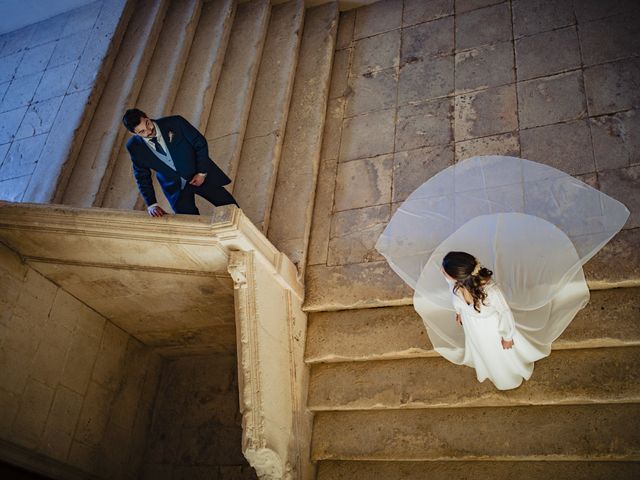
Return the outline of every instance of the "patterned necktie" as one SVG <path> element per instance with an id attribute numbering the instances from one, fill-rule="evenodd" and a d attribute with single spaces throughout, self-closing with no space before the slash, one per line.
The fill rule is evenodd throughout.
<path id="1" fill-rule="evenodd" d="M 156 151 L 162 155 L 166 155 L 166 153 L 165 151 L 160 144 L 158 139 L 157 137 L 154 137 L 150 138 L 150 139 L 153 144 L 154 144 Z"/>

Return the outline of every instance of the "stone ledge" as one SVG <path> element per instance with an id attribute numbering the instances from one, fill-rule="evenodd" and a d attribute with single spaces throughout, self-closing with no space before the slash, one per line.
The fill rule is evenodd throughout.
<path id="1" fill-rule="evenodd" d="M 611 404 L 604 405 L 540 406 L 493 408 L 435 409 L 333 412 L 320 412 L 315 415 L 312 456 L 313 460 L 431 460 L 499 460 L 504 461 L 561 460 L 570 461 L 581 460 L 640 461 L 640 443 L 637 433 L 640 422 L 637 404 Z"/>
<path id="2" fill-rule="evenodd" d="M 308 405 L 312 411 L 327 411 L 429 408 L 500 407 L 523 405 L 540 405 L 622 403 L 640 403 L 640 370 L 636 366 L 640 360 L 640 347 L 558 351 L 536 363 L 532 377 L 518 388 L 510 391 L 499 391 L 488 381 L 478 382 L 473 369 L 453 364 L 442 358 L 422 358 L 368 362 L 333 363 L 316 365 L 312 368 Z"/>
<path id="3" fill-rule="evenodd" d="M 412 304 L 413 291 L 390 268 L 386 262 L 372 262 L 337 266 L 311 265 L 306 268 L 306 297 L 304 309 L 310 312 L 402 305 Z M 617 235 L 592 259 L 584 267 L 589 288 L 596 290 L 620 287 L 636 287 L 640 285 L 640 228 L 624 230 Z"/>
<path id="4" fill-rule="evenodd" d="M 569 480 L 599 478 L 614 478 L 618 480 L 630 480 L 640 478 L 640 463 L 630 462 L 608 462 L 584 461 L 574 462 L 552 461 L 537 462 L 525 461 L 469 461 L 447 462 L 430 461 L 424 462 L 394 461 L 322 461 L 319 465 L 317 480 L 370 480 L 376 478 L 388 480 L 446 480 L 466 478 L 483 479 L 496 479 L 517 478 L 521 480 L 539 480 L 543 478 L 553 478 L 557 480 Z"/>
<path id="5" fill-rule="evenodd" d="M 310 315 L 306 355 L 306 363 L 358 361 L 439 356 L 433 350 L 421 319 L 412 306 L 401 306 L 330 312 L 318 312 Z M 640 326 L 637 321 L 640 316 L 640 288 L 623 288 L 591 292 L 591 300 L 553 345 L 553 350 L 640 345 Z"/>

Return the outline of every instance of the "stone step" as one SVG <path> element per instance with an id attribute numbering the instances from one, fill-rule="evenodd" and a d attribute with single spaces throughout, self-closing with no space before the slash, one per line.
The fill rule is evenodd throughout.
<path id="1" fill-rule="evenodd" d="M 564 461 L 452 461 L 448 462 L 430 461 L 425 462 L 379 461 L 323 461 L 319 463 L 317 480 L 369 480 L 377 478 L 385 480 L 439 480 L 468 479 L 479 480 L 516 478 L 520 480 L 538 480 L 542 479 L 569 480 L 605 479 L 628 480 L 640 478 L 640 463 L 630 462 Z"/>
<path id="2" fill-rule="evenodd" d="M 180 83 L 202 7 L 202 0 L 172 0 L 167 11 L 164 23 L 137 100 L 135 105 L 153 118 L 156 118 L 170 114 Z M 130 157 L 125 147 L 126 137 L 122 143 L 101 207 L 129 210 L 134 209 L 140 197 L 132 172 Z M 158 195 L 158 201 L 168 208 L 163 195 Z M 156 192 L 161 191 L 154 176 Z"/>
<path id="3" fill-rule="evenodd" d="M 607 403 L 640 403 L 640 347 L 560 350 L 537 362 L 532 377 L 518 388 L 510 391 L 498 391 L 490 381 L 478 382 L 474 369 L 453 364 L 443 358 L 424 358 L 324 364 L 314 365 L 311 371 L 308 405 L 312 411 L 344 410 L 394 409 L 405 408 L 473 407 Z"/>
<path id="4" fill-rule="evenodd" d="M 613 460 L 640 461 L 640 418 L 637 404 L 608 404 L 606 405 L 536 406 L 493 408 L 427 409 L 330 412 L 318 412 L 315 416 L 312 445 L 312 459 L 317 460 L 432 460 L 517 460 L 522 461 L 545 460 Z"/>
<path id="5" fill-rule="evenodd" d="M 236 9 L 236 2 L 232 0 L 212 0 L 203 4 L 202 10 L 187 60 L 182 78 L 171 113 L 184 117 L 202 132 L 205 132 L 216 88 L 220 75 Z"/>
<path id="6" fill-rule="evenodd" d="M 124 140 L 125 131 L 121 124 L 123 106 L 131 104 L 137 97 L 159 35 L 168 5 L 169 0 L 141 0 L 136 7 L 146 14 L 132 16 L 110 74 L 110 78 L 105 87 L 91 121 L 62 199 L 62 203 L 82 207 L 96 206 L 100 204 L 105 189 L 119 151 Z"/>
<path id="7" fill-rule="evenodd" d="M 306 268 L 306 292 L 304 310 L 309 311 L 319 311 L 376 307 L 408 304 L 412 302 L 413 290 L 394 273 L 385 261 L 344 265 L 339 266 L 311 265 Z M 586 277 L 590 288 L 599 289 L 640 286 L 640 227 L 621 231 L 592 259 L 584 267 Z"/>
<path id="8" fill-rule="evenodd" d="M 246 129 L 233 190 L 234 197 L 242 207 L 244 213 L 263 231 L 267 229 L 288 114 L 302 31 L 305 10 L 303 0 L 291 0 L 286 3 L 273 7 Z"/>
<path id="9" fill-rule="evenodd" d="M 212 157 L 218 165 L 233 181 L 236 172 L 257 76 L 268 27 L 271 7 L 269 0 L 252 0 L 238 6 L 232 28 L 219 81 L 216 91 L 205 134 Z M 278 89 L 280 85 L 272 85 L 272 89 Z"/>
<path id="10" fill-rule="evenodd" d="M 285 135 L 272 204 L 267 236 L 278 249 L 288 255 L 301 272 L 304 268 L 314 200 L 321 146 L 326 112 L 338 17 L 337 2 L 307 9 Z"/>
<path id="11" fill-rule="evenodd" d="M 402 358 L 439 356 L 433 350 L 420 317 L 411 306 L 403 306 L 311 313 L 309 319 L 305 358 L 308 363 L 357 361 Z M 565 331 L 553 344 L 553 349 L 589 348 L 640 345 L 640 287 L 592 291 L 590 302 L 576 317 Z"/>

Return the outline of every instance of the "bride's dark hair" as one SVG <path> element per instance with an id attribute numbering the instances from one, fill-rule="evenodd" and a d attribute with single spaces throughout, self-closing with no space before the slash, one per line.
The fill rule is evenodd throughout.
<path id="1" fill-rule="evenodd" d="M 442 266 L 445 272 L 456 281 L 454 288 L 454 294 L 462 287 L 470 293 L 472 297 L 475 310 L 479 312 L 480 308 L 487 296 L 484 287 L 491 279 L 493 272 L 486 268 L 481 266 L 474 256 L 464 252 L 457 252 L 453 251 L 446 254 L 443 260 Z"/>

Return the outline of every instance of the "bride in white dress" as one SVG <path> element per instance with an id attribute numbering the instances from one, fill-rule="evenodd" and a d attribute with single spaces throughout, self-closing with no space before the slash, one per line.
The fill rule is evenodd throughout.
<path id="1" fill-rule="evenodd" d="M 550 354 L 552 342 L 564 331 L 579 310 L 588 303 L 589 293 L 582 268 L 623 226 L 630 214 L 624 205 L 565 173 L 545 165 L 513 157 L 495 156 L 478 156 L 458 163 L 440 172 L 420 187 L 399 207 L 376 245 L 396 273 L 414 289 L 413 306 L 423 319 L 434 350 L 452 362 L 475 368 L 479 382 L 488 378 L 501 390 L 516 388 L 532 374 L 535 361 Z"/>

